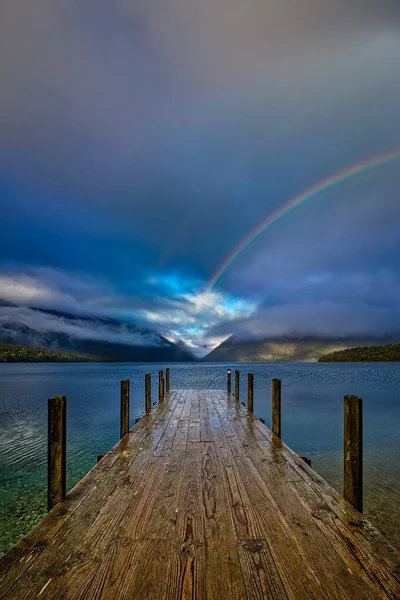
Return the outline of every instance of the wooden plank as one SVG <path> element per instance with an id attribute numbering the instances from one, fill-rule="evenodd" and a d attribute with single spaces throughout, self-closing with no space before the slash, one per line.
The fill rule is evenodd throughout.
<path id="1" fill-rule="evenodd" d="M 202 442 L 212 442 L 213 438 L 212 429 L 207 408 L 207 404 L 206 397 L 202 389 L 199 391 L 200 411 L 200 438 Z"/>
<path id="2" fill-rule="evenodd" d="M 275 600 L 287 600 L 288 596 L 286 592 L 277 568 L 270 551 L 268 544 L 266 540 L 244 540 L 238 544 L 240 560 L 243 572 L 247 597 L 249 599 L 256 599 L 263 600 L 266 598 L 272 598 Z"/>
<path id="3" fill-rule="evenodd" d="M 300 549 L 310 567 L 318 577 L 324 587 L 327 598 L 346 598 L 351 596 L 355 598 L 369 598 L 371 593 L 377 593 L 375 586 L 360 586 L 365 583 L 364 576 L 355 570 L 350 570 L 343 558 L 342 550 L 333 541 L 330 536 L 324 534 L 304 507 L 291 487 L 285 481 L 278 485 L 276 480 L 273 485 L 268 486 L 269 493 L 286 522 L 292 539 Z M 263 479 L 267 484 L 269 470 L 264 474 L 263 465 L 257 464 L 256 467 Z"/>
<path id="4" fill-rule="evenodd" d="M 149 515 L 149 520 L 146 526 L 146 538 L 168 539 L 167 538 L 175 539 L 175 533 L 177 518 L 179 510 L 178 497 L 181 482 L 186 451 L 186 443 L 189 427 L 189 420 L 179 420 L 175 435 L 171 445 L 169 457 L 165 464 L 164 471 L 159 482 L 153 505 L 153 509 Z M 186 402 L 186 394 L 183 394 L 180 402 L 177 406 L 171 418 L 176 422 L 177 417 L 182 415 Z M 168 442 L 172 439 L 168 437 Z"/>
<path id="5" fill-rule="evenodd" d="M 259 539 L 263 537 L 263 532 L 258 518 L 250 501 L 245 487 L 242 480 L 233 455 L 223 429 L 223 422 L 220 422 L 220 432 L 217 439 L 221 441 L 217 454 L 219 458 L 220 468 L 224 477 L 224 484 L 227 501 L 227 509 L 229 513 L 234 527 L 236 540 Z M 218 394 L 212 394 L 211 398 L 217 405 L 218 401 Z"/>
<path id="6" fill-rule="evenodd" d="M 243 577 L 240 564 L 238 552 L 230 524 L 229 517 L 226 512 L 226 497 L 222 481 L 217 472 L 217 459 L 213 443 L 205 443 L 202 464 L 202 503 L 204 514 L 204 527 L 206 562 L 205 566 L 206 596 L 212 598 L 236 599 L 246 597 Z"/>
<path id="7" fill-rule="evenodd" d="M 70 581 L 76 581 L 76 587 L 83 580 L 90 586 L 90 578 L 100 570 L 104 556 L 108 556 L 107 547 L 119 547 L 118 556 L 124 556 L 133 541 L 140 539 L 153 507 L 155 492 L 159 484 L 160 477 L 165 468 L 165 458 L 153 458 L 153 446 L 159 441 L 148 436 L 150 442 L 147 447 L 148 451 L 140 452 L 133 469 L 124 470 L 123 485 L 118 486 L 103 505 L 94 520 L 92 511 L 89 515 L 92 521 L 83 522 L 79 511 L 74 520 L 73 528 L 68 528 L 68 536 L 64 542 L 61 534 L 62 551 L 58 553 L 54 570 L 58 577 L 48 582 L 40 578 L 43 571 L 40 564 L 35 566 L 40 576 L 35 576 L 35 590 L 42 584 L 47 586 L 41 597 L 50 598 L 55 589 L 69 589 Z M 16 587 L 16 592 L 15 598 L 21 597 L 22 590 Z M 174 406 L 164 411 L 167 416 L 173 412 Z M 47 556 L 43 553 L 42 561 L 46 564 Z M 173 405 L 178 406 L 178 397 Z M 163 423 L 164 430 L 169 421 Z M 68 564 L 68 573 L 64 570 Z M 86 509 L 94 508 L 86 505 Z M 84 551 L 90 547 L 90 552 Z"/>
<path id="8" fill-rule="evenodd" d="M 58 594 L 60 598 L 66 597 L 70 587 L 86 588 L 100 567 L 109 546 L 118 546 L 118 538 L 121 534 L 123 522 L 130 524 L 129 537 L 138 538 L 137 531 L 132 526 L 141 527 L 140 512 L 136 510 L 136 519 L 130 519 L 126 515 L 131 515 L 139 505 L 145 509 L 147 505 L 147 498 L 151 497 L 150 475 L 156 484 L 164 466 L 159 458 L 160 468 L 156 469 L 154 463 L 145 480 L 144 476 L 145 459 L 147 455 L 143 454 L 139 457 L 140 467 L 125 474 L 124 485 L 118 488 L 99 509 L 86 503 L 77 511 L 72 526 L 62 528 L 57 537 L 57 553 L 50 544 L 27 570 L 29 585 L 27 589 L 26 578 L 20 577 L 7 594 L 7 599 L 14 600 L 25 598 L 52 598 Z M 146 501 L 141 493 L 136 496 L 132 495 L 139 484 L 147 488 Z"/>
<path id="9" fill-rule="evenodd" d="M 296 472 L 300 479 L 306 481 L 341 520 L 347 531 L 353 538 L 356 543 L 364 547 L 364 551 L 375 557 L 377 561 L 383 561 L 396 581 L 400 581 L 400 555 L 373 525 L 368 521 L 350 504 L 344 501 L 336 491 L 317 473 L 309 466 L 285 444 L 275 436 L 262 424 L 258 420 L 254 420 L 254 425 L 271 444 L 280 451 L 281 455 Z"/>
<path id="10" fill-rule="evenodd" d="M 382 568 L 382 563 L 375 560 L 375 556 L 361 547 L 354 538 L 351 531 L 346 528 L 339 517 L 335 513 L 319 496 L 312 487 L 304 481 L 299 482 L 291 482 L 289 486 L 298 502 L 306 509 L 325 536 L 336 549 L 351 572 L 357 574 L 367 589 L 371 590 L 372 597 L 388 597 L 394 599 L 400 597 L 400 587 L 395 578 L 388 573 L 386 568 Z"/>
<path id="11" fill-rule="evenodd" d="M 340 590 L 335 590 L 336 584 L 336 579 L 330 576 L 326 582 L 325 568 L 329 566 L 330 554 L 331 547 L 327 545 L 325 555 L 327 556 L 328 563 L 323 567 L 323 561 L 320 557 L 321 543 L 323 547 L 324 541 L 324 536 L 319 536 L 309 522 L 300 536 L 297 530 L 301 522 L 299 516 L 303 522 L 305 518 L 304 511 L 299 510 L 297 502 L 290 503 L 291 495 L 287 493 L 287 487 L 286 483 L 282 478 L 279 472 L 273 473 L 274 465 L 269 464 L 261 460 L 258 455 L 256 461 L 254 455 L 251 453 L 250 454 L 260 473 L 264 475 L 264 481 L 268 482 L 272 494 L 277 503 L 278 507 L 286 509 L 286 515 L 289 527 L 293 529 L 291 535 L 298 538 L 298 542 L 305 548 L 304 555 L 309 562 L 311 557 L 316 564 L 322 566 L 319 576 L 328 590 L 330 585 L 331 591 L 327 597 L 335 597 L 336 593 L 344 593 L 342 587 L 347 591 L 352 588 L 353 582 L 348 581 L 348 572 L 340 560 L 334 563 L 340 570 L 341 581 Z M 236 425 L 240 428 L 240 422 Z M 328 572 L 333 571 L 329 567 Z M 287 510 L 289 501 L 289 511 Z M 378 592 L 375 588 L 374 593 Z M 369 597 L 363 595 L 360 597 Z M 241 439 L 245 436 L 242 434 Z M 347 584 L 347 588 L 343 587 Z"/>
<path id="12" fill-rule="evenodd" d="M 114 589 L 111 594 L 106 589 L 106 594 L 101 596 L 107 600 L 114 600 L 118 598 L 128 598 L 152 600 L 174 600 L 186 598 L 205 598 L 202 589 L 202 575 L 204 567 L 204 548 L 192 547 L 186 551 L 170 540 L 142 540 L 136 546 L 131 559 L 130 567 L 124 570 L 125 580 L 118 590 L 123 590 L 123 595 L 115 595 Z"/>
<path id="13" fill-rule="evenodd" d="M 111 449 L 101 461 L 68 493 L 64 502 L 56 505 L 46 518 L 41 520 L 31 531 L 28 535 L 10 549 L 6 555 L 0 558 L 0 598 L 24 572 L 53 540 L 63 526 L 83 503 L 89 503 L 92 507 L 90 511 L 93 517 L 100 508 L 102 499 L 110 494 L 119 484 L 124 475 L 125 471 L 137 455 L 141 444 L 147 443 L 149 436 L 149 430 L 141 423 Z M 162 412 L 158 406 L 151 416 L 151 422 L 154 428 L 153 435 L 157 440 L 157 431 L 165 427 L 162 419 Z"/>
<path id="14" fill-rule="evenodd" d="M 397 556 L 361 515 L 255 417 L 225 392 L 217 390 L 182 390 L 165 395 L 166 400 L 149 413 L 105 456 L 79 485 L 25 538 L 0 563 L 5 572 L 0 585 L 0 598 L 15 599 L 28 598 L 77 600 L 83 598 L 113 599 L 118 598 L 234 598 L 309 599 L 399 599 L 400 589 L 397 580 Z"/>
<path id="15" fill-rule="evenodd" d="M 166 427 L 163 432 L 162 436 L 154 451 L 154 456 L 169 456 L 178 427 L 180 418 L 184 408 L 185 398 L 183 391 L 181 391 L 176 394 L 173 408 L 170 409 L 171 416 Z"/>
<path id="16" fill-rule="evenodd" d="M 271 554 L 277 567 L 288 597 L 292 599 L 305 598 L 328 598 L 323 585 L 308 563 L 301 548 L 293 537 L 287 523 L 272 498 L 265 483 L 257 471 L 249 457 L 235 457 L 242 478 L 258 514 L 264 533 L 264 537 L 268 542 Z"/>

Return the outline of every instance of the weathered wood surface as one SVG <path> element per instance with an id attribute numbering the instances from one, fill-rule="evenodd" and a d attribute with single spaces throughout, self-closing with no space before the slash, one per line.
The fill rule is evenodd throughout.
<path id="1" fill-rule="evenodd" d="M 66 492 L 66 396 L 54 396 L 48 400 L 48 510 L 51 510 L 57 503 L 65 498 Z"/>
<path id="2" fill-rule="evenodd" d="M 254 410 L 254 400 L 253 402 L 254 396 L 254 375 L 249 373 L 248 376 L 248 388 L 247 407 L 248 409 L 252 414 Z"/>
<path id="3" fill-rule="evenodd" d="M 145 407 L 146 413 L 150 413 L 151 409 L 151 375 L 152 374 L 149 373 L 145 374 Z"/>
<path id="4" fill-rule="evenodd" d="M 356 396 L 348 395 L 344 397 L 344 474 L 343 478 L 344 486 L 343 492 L 344 498 L 350 502 L 355 508 L 362 512 L 363 504 L 363 446 L 362 423 L 362 400 Z"/>
<path id="5" fill-rule="evenodd" d="M 281 381 L 275 377 L 272 381 L 272 432 L 280 438 L 281 438 Z"/>
<path id="6" fill-rule="evenodd" d="M 120 437 L 123 438 L 129 431 L 129 420 L 130 392 L 130 380 L 125 379 L 120 382 Z"/>
<path id="7" fill-rule="evenodd" d="M 172 392 L 136 425 L 38 525 L 0 560 L 0 598 L 15 599 L 172 599 L 316 599 L 347 600 L 400 598 L 399 555 L 359 512 L 346 502 L 298 456 L 244 407 L 224 391 L 183 390 Z"/>

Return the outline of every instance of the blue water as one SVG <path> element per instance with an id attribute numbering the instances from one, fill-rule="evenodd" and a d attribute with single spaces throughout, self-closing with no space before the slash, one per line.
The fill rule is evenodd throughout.
<path id="1" fill-rule="evenodd" d="M 350 394 L 361 396 L 364 401 L 365 513 L 396 546 L 400 547 L 400 476 L 400 364 L 396 363 L 332 363 L 192 364 L 159 365 L 98 363 L 72 364 L 0 364 L 0 553 L 5 551 L 32 527 L 45 512 L 46 498 L 47 438 L 47 399 L 54 395 L 67 395 L 67 484 L 70 489 L 95 463 L 97 455 L 108 450 L 119 440 L 119 381 L 125 377 L 131 380 L 131 423 L 144 412 L 144 373 L 152 373 L 153 400 L 157 399 L 158 369 L 171 366 L 171 388 L 226 388 L 226 367 L 241 370 L 240 392 L 242 401 L 246 399 L 247 372 L 254 373 L 254 413 L 270 424 L 271 401 L 271 379 L 276 376 L 282 380 L 282 439 L 298 453 L 308 455 L 312 460 L 312 466 L 339 491 L 342 486 L 343 395 Z"/>

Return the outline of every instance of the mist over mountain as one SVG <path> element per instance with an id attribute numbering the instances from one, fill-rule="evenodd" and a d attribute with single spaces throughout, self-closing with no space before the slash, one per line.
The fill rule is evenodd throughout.
<path id="1" fill-rule="evenodd" d="M 281 362 L 285 361 L 316 362 L 321 357 L 329 353 L 359 346 L 373 346 L 387 344 L 397 340 L 387 337 L 378 338 L 350 337 L 333 338 L 312 336 L 295 337 L 285 336 L 266 339 L 254 339 L 248 340 L 232 335 L 201 360 L 208 362 Z"/>
<path id="2" fill-rule="evenodd" d="M 175 344 L 151 329 L 139 327 L 131 323 L 125 323 L 116 319 L 78 315 L 52 310 L 47 310 L 16 305 L 0 299 L 0 342 L 60 350 L 70 350 L 100 357 L 105 360 L 154 362 L 163 361 L 192 361 L 196 359 L 184 343 Z"/>

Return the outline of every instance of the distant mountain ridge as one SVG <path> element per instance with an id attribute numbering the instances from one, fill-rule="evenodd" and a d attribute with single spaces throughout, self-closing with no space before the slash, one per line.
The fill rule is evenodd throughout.
<path id="1" fill-rule="evenodd" d="M 357 346 L 368 346 L 386 344 L 395 341 L 387 338 L 380 339 L 374 338 L 369 339 L 353 338 L 329 338 L 307 337 L 298 338 L 286 336 L 279 338 L 252 340 L 243 340 L 232 335 L 201 360 L 207 362 L 282 362 L 287 361 L 310 362 L 317 362 L 320 357 L 329 353 Z"/>
<path id="2" fill-rule="evenodd" d="M 0 342 L 25 346 L 70 351 L 103 358 L 108 361 L 135 362 L 182 362 L 197 360 L 183 343 L 175 344 L 151 329 L 139 327 L 134 324 L 122 322 L 118 319 L 77 315 L 59 311 L 21 306 L 0 300 Z"/>

